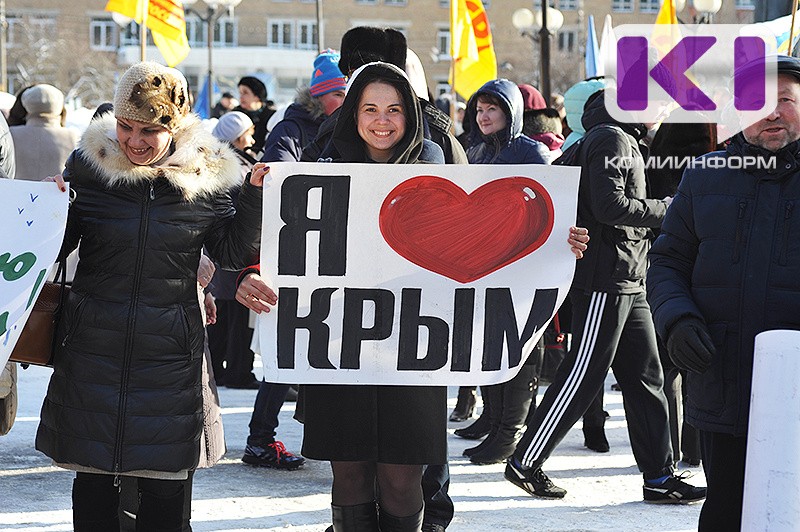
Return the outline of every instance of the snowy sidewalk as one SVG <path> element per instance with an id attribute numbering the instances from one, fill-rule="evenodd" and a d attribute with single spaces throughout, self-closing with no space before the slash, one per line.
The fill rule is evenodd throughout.
<path id="1" fill-rule="evenodd" d="M 556 484 L 568 490 L 565 500 L 535 499 L 503 479 L 504 465 L 476 466 L 460 455 L 463 449 L 477 443 L 452 436 L 452 430 L 467 424 L 451 424 L 449 437 L 451 480 L 450 493 L 455 502 L 455 517 L 448 532 L 508 531 L 695 531 L 701 505 L 654 505 L 642 503 L 642 480 L 630 451 L 620 393 L 607 390 L 604 400 L 611 417 L 605 425 L 612 451 L 603 455 L 584 449 L 580 424 L 572 430 L 543 468 Z M 220 389 L 228 451 L 223 461 L 212 469 L 198 471 L 195 477 L 192 528 L 196 531 L 275 531 L 322 532 L 330 523 L 330 471 L 327 463 L 308 461 L 302 470 L 290 472 L 256 468 L 240 463 L 256 391 Z M 40 407 L 51 370 L 33 368 L 20 372 L 20 406 L 17 421 L 10 434 L 0 439 L 0 530 L 32 532 L 71 530 L 71 486 L 73 474 L 50 466 L 50 460 L 33 448 Z M 295 403 L 287 403 L 282 410 L 279 437 L 290 451 L 299 452 L 303 427 L 291 418 Z M 696 475 L 689 482 L 705 485 L 701 468 L 695 468 Z M 455 405 L 456 388 L 451 388 L 449 409 Z"/>

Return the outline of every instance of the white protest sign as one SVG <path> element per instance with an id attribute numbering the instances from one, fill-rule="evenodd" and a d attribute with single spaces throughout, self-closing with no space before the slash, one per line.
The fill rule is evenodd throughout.
<path id="1" fill-rule="evenodd" d="M 0 370 L 5 365 L 16 343 L 48 273 L 55 261 L 63 240 L 67 217 L 69 193 L 60 192 L 54 183 L 0 179 L 0 225 L 5 235 L 0 241 Z"/>
<path id="2" fill-rule="evenodd" d="M 403 165 L 296 163 L 270 163 L 270 181 L 264 195 L 260 273 L 279 296 L 277 308 L 259 317 L 259 337 L 265 377 L 270 382 L 305 383 L 436 385 L 487 384 L 507 381 L 515 375 L 566 295 L 574 273 L 575 259 L 567 244 L 568 228 L 576 222 L 578 168 L 533 165 Z"/>

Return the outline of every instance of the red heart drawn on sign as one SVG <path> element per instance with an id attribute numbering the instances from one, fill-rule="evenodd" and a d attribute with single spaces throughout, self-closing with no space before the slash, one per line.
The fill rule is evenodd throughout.
<path id="1" fill-rule="evenodd" d="M 549 238 L 554 222 L 554 209 L 551 197 L 540 183 L 527 177 L 507 177 L 488 182 L 469 194 L 448 179 L 427 175 L 412 178 L 398 185 L 387 195 L 380 209 L 379 226 L 384 239 L 393 250 L 409 261 L 425 269 L 463 283 L 475 281 L 514 262 L 538 249 Z"/>

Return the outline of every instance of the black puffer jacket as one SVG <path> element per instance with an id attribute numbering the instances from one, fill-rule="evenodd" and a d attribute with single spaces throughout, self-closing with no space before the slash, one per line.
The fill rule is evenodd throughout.
<path id="1" fill-rule="evenodd" d="M 582 260 L 577 262 L 573 287 L 587 292 L 598 291 L 621 294 L 643 292 L 647 265 L 647 254 L 650 244 L 650 229 L 659 227 L 667 209 L 665 200 L 647 198 L 644 161 L 639 141 L 646 135 L 646 128 L 641 124 L 625 124 L 615 121 L 605 109 L 603 90 L 588 99 L 582 120 L 586 133 L 575 149 L 579 149 L 578 163 L 581 167 L 577 219 L 577 225 L 588 228 L 592 241 Z"/>
<path id="2" fill-rule="evenodd" d="M 196 275 L 201 249 L 204 245 L 218 262 L 229 268 L 242 268 L 256 260 L 261 218 L 261 189 L 244 184 L 235 211 L 229 192 L 241 182 L 238 162 L 230 149 L 206 133 L 197 119 L 189 116 L 174 133 L 173 152 L 158 166 L 134 166 L 125 156 L 116 140 L 114 116 L 93 121 L 68 161 L 64 175 L 78 196 L 70 208 L 62 255 L 80 245 L 80 260 L 59 329 L 54 371 L 43 407 L 35 446 L 58 463 L 77 465 L 114 473 L 138 471 L 176 472 L 197 466 L 202 425 L 201 371 L 204 333 L 198 299 Z"/>
<path id="3" fill-rule="evenodd" d="M 800 192 L 800 142 L 794 142 L 773 154 L 747 143 L 739 133 L 725 152 L 715 152 L 702 157 L 705 166 L 687 169 L 663 224 L 661 233 L 650 252 L 651 265 L 647 277 L 648 298 L 658 333 L 665 339 L 675 323 L 683 317 L 694 317 L 705 321 L 716 349 L 710 368 L 703 373 L 687 372 L 688 393 L 685 408 L 687 420 L 698 429 L 740 435 L 747 433 L 755 336 L 762 331 L 777 329 L 800 330 Z M 742 161 L 760 158 L 769 164 L 742 168 Z"/>
<path id="4" fill-rule="evenodd" d="M 298 95 L 296 101 L 287 108 L 283 119 L 277 123 L 268 136 L 264 145 L 264 153 L 261 159 L 264 162 L 274 162 L 278 161 L 299 162 L 304 146 L 316 138 L 318 130 L 326 117 L 319 99 L 312 97 L 308 88 L 303 88 Z"/>

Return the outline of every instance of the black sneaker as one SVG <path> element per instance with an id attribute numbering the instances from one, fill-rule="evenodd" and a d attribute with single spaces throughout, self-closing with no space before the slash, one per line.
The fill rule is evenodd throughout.
<path id="1" fill-rule="evenodd" d="M 683 481 L 683 479 L 691 475 L 684 472 L 679 475 L 673 475 L 661 484 L 655 485 L 645 481 L 643 488 L 644 501 L 650 503 L 675 504 L 687 504 L 700 501 L 706 498 L 706 488 L 694 486 Z"/>
<path id="2" fill-rule="evenodd" d="M 263 447 L 255 445 L 247 445 L 242 460 L 245 463 L 256 466 L 287 470 L 295 470 L 304 464 L 305 460 L 303 457 L 297 456 L 286 450 L 282 442 L 276 441 Z"/>
<path id="3" fill-rule="evenodd" d="M 512 457 L 507 463 L 504 475 L 507 480 L 532 495 L 548 498 L 563 498 L 566 494 L 566 490 L 555 485 L 540 468 L 533 470 L 525 470 L 517 463 L 516 459 Z"/>
<path id="4" fill-rule="evenodd" d="M 423 523 L 422 528 L 422 532 L 445 532 L 446 528 L 442 525 L 433 523 Z"/>

